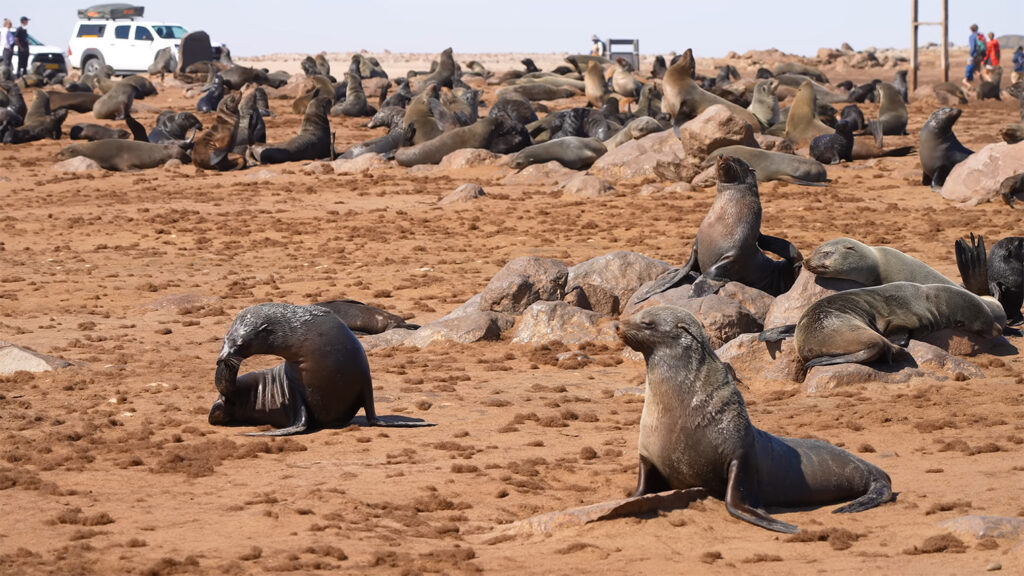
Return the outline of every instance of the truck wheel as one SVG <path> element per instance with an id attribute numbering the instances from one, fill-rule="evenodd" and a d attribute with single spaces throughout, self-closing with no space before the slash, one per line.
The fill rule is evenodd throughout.
<path id="1" fill-rule="evenodd" d="M 101 60 L 95 56 L 89 56 L 82 66 L 82 73 L 87 74 L 96 75 L 100 73 L 103 67 Z"/>

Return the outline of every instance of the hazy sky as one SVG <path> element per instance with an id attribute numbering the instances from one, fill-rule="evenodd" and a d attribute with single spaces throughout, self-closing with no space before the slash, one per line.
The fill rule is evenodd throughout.
<path id="1" fill-rule="evenodd" d="M 838 47 L 845 40 L 857 50 L 868 46 L 905 48 L 910 46 L 910 0 L 857 0 L 841 4 L 827 0 L 672 0 L 564 2 L 556 0 L 455 1 L 433 0 L 322 1 L 294 0 L 287 1 L 153 0 L 139 3 L 146 7 L 146 19 L 178 23 L 191 30 L 206 29 L 213 41 L 227 44 L 236 57 L 279 52 L 344 52 L 358 50 L 404 52 L 437 52 L 450 45 L 458 52 L 583 52 L 589 49 L 591 34 L 620 38 L 639 38 L 641 53 L 666 53 L 692 47 L 698 57 L 723 56 L 726 52 L 775 47 L 782 51 L 813 56 L 820 46 Z M 1024 0 L 952 0 L 950 4 L 950 38 L 956 45 L 965 45 L 970 24 L 977 22 L 984 32 L 1024 34 Z M 44 43 L 66 48 L 79 8 L 87 7 L 87 1 L 48 0 L 36 3 L 6 3 L 1 7 L 14 22 L 23 15 L 31 17 L 30 32 Z M 920 0 L 922 21 L 939 20 L 941 0 Z M 940 27 L 921 28 L 921 43 L 940 40 Z"/>

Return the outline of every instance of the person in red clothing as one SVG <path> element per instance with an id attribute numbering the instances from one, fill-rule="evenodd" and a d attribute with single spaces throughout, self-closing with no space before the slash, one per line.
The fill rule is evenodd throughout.
<path id="1" fill-rule="evenodd" d="M 986 51 L 983 74 L 986 80 L 992 81 L 993 75 L 993 71 L 1000 66 L 1000 59 L 1001 55 L 999 42 L 994 36 L 994 32 L 988 32 L 988 40 L 986 44 Z"/>

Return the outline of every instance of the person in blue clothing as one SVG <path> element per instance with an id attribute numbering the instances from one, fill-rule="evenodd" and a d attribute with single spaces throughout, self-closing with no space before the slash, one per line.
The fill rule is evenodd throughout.
<path id="1" fill-rule="evenodd" d="M 1011 80 L 1014 84 L 1021 80 L 1024 75 L 1024 47 L 1018 46 L 1014 53 L 1012 62 L 1013 68 L 1011 76 Z"/>
<path id="2" fill-rule="evenodd" d="M 974 79 L 974 74 L 985 57 L 987 46 L 984 37 L 979 33 L 977 24 L 973 24 L 970 28 L 971 32 L 968 42 L 970 50 L 969 60 L 965 70 L 965 76 L 962 82 L 969 87 L 972 83 Z"/>

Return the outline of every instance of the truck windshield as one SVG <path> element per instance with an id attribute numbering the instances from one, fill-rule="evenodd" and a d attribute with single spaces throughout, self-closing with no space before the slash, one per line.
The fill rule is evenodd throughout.
<path id="1" fill-rule="evenodd" d="M 179 39 L 187 34 L 187 30 L 181 26 L 169 25 L 153 25 L 152 28 L 161 39 Z"/>

